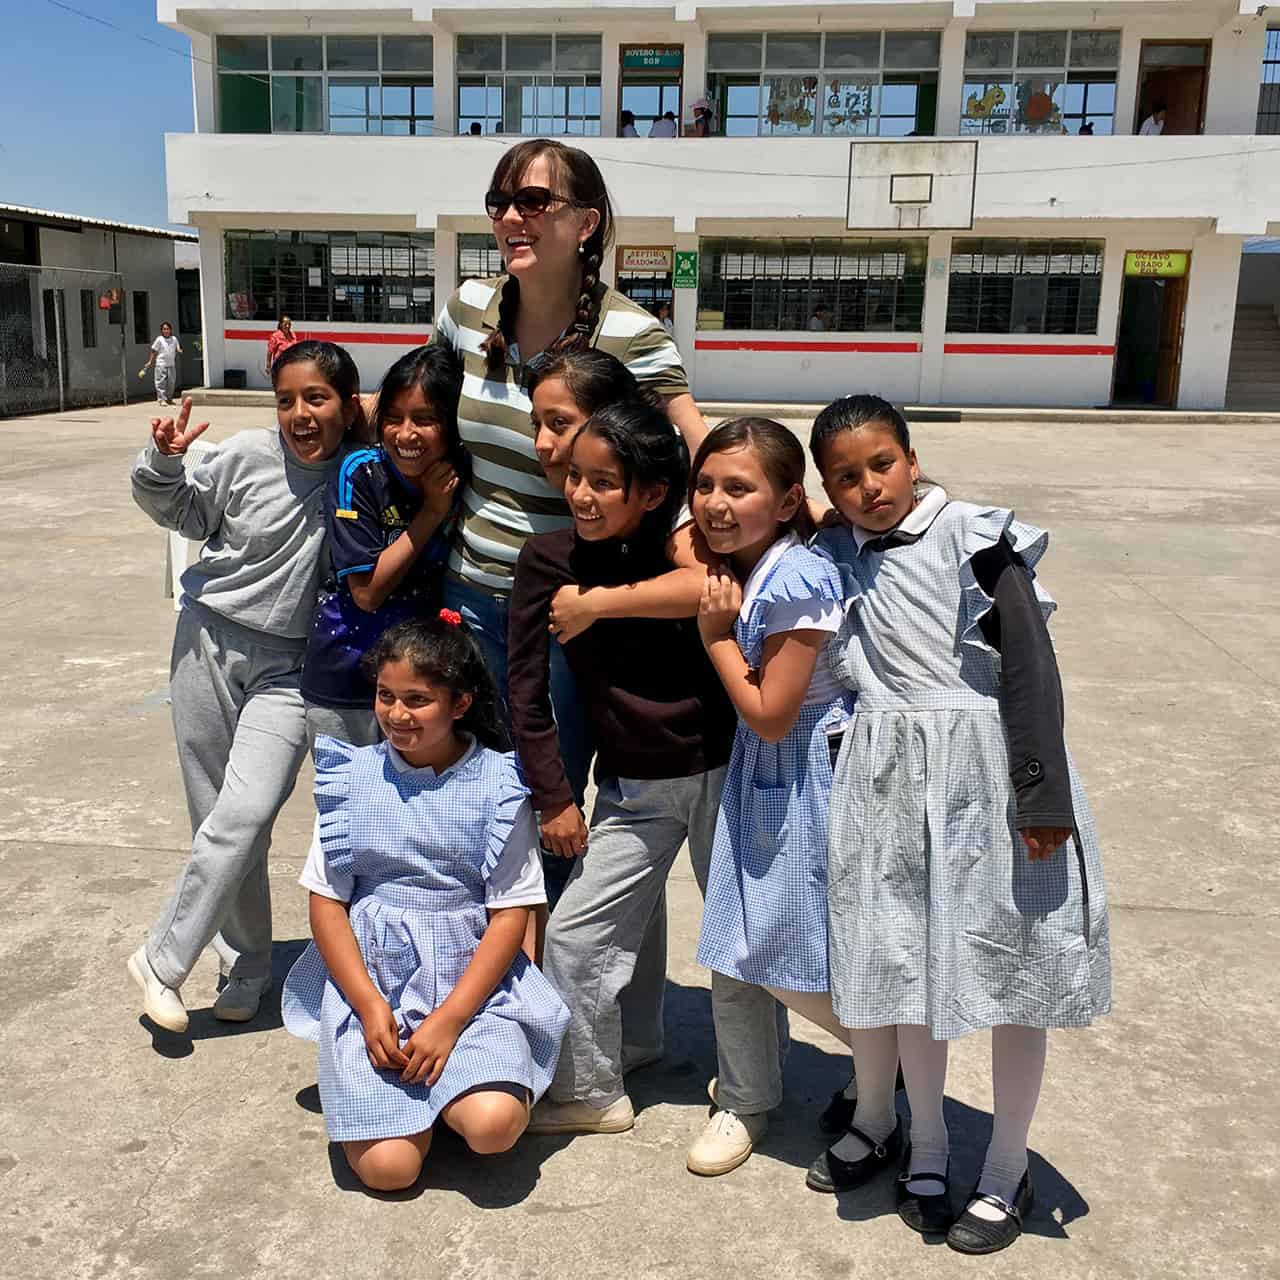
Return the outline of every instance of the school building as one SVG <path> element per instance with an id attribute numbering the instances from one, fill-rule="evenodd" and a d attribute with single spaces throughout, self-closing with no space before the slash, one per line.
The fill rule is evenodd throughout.
<path id="1" fill-rule="evenodd" d="M 192 37 L 196 132 L 166 137 L 169 217 L 199 230 L 207 383 L 264 385 L 264 341 L 282 310 L 302 333 L 348 343 L 370 386 L 399 354 L 428 337 L 434 316 L 460 280 L 501 269 L 481 202 L 500 150 L 522 136 L 564 136 L 597 157 L 616 202 L 619 237 L 605 277 L 645 304 L 672 301 L 675 332 L 698 398 L 814 401 L 866 389 L 909 403 L 1071 406 L 1119 404 L 1280 409 L 1280 254 L 1266 252 L 1280 233 L 1280 7 L 1233 0 L 903 0 L 752 3 L 748 0 L 493 0 L 448 0 L 400 6 L 356 0 L 161 0 L 158 19 Z M 679 136 L 646 136 L 667 111 Z M 620 136 L 621 112 L 634 116 L 639 137 Z"/>

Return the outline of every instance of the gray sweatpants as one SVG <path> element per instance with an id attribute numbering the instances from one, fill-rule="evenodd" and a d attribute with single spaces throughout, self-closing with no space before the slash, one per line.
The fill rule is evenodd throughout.
<path id="1" fill-rule="evenodd" d="M 664 893 L 668 874 L 686 838 L 700 890 L 704 893 L 725 767 L 688 778 L 656 780 L 607 779 L 600 782 L 586 852 L 549 920 L 544 971 L 570 1008 L 571 1018 L 549 1095 L 555 1101 L 581 1100 L 603 1109 L 623 1095 L 623 1029 L 631 1042 L 655 1038 L 649 1027 L 636 1036 L 632 1023 L 645 1023 L 644 1006 L 656 1004 L 660 1019 L 663 975 L 654 967 L 654 913 L 665 908 Z M 760 1113 L 780 1105 L 782 1090 L 781 1060 L 787 1046 L 786 1012 L 766 989 L 712 972 L 712 1006 L 719 1070 L 717 1094 L 720 1105 L 743 1114 Z M 648 990 L 629 989 L 635 980 Z"/>
<path id="2" fill-rule="evenodd" d="M 154 378 L 157 400 L 159 401 L 172 399 L 176 389 L 176 367 L 161 364 L 157 362 L 154 367 Z"/>
<path id="3" fill-rule="evenodd" d="M 314 754 L 316 736 L 326 735 L 357 746 L 375 745 L 383 738 L 374 711 L 370 708 L 331 708 L 307 700 L 305 706 L 306 728 L 308 749 Z"/>
<path id="4" fill-rule="evenodd" d="M 270 974 L 272 930 L 267 857 L 274 820 L 292 790 L 306 751 L 305 711 L 299 687 L 303 644 L 245 629 L 202 608 L 186 606 L 178 618 L 171 665 L 171 701 L 176 740 L 193 833 L 192 849 L 168 904 L 151 931 L 146 952 L 155 974 L 169 987 L 181 987 L 205 947 L 214 941 L 224 975 L 261 978 Z"/>

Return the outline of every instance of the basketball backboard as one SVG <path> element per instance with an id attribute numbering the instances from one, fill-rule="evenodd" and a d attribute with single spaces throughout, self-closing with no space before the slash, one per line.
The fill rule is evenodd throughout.
<path id="1" fill-rule="evenodd" d="M 978 141 L 974 140 L 896 140 L 871 139 L 851 142 L 847 227 L 852 230 L 971 230 L 973 225 Z"/>

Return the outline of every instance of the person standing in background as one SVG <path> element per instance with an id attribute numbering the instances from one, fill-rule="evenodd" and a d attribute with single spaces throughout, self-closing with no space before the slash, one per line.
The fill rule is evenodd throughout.
<path id="1" fill-rule="evenodd" d="M 668 335 L 674 337 L 674 330 L 671 303 L 663 301 L 657 304 L 655 311 L 656 318 Z"/>
<path id="2" fill-rule="evenodd" d="M 674 113 L 669 110 L 651 124 L 648 136 L 650 138 L 677 138 L 678 131 Z"/>
<path id="3" fill-rule="evenodd" d="M 1151 112 L 1143 122 L 1139 131 L 1139 136 L 1160 136 L 1164 131 L 1167 115 L 1167 105 L 1161 102 L 1156 104 Z"/>
<path id="4" fill-rule="evenodd" d="M 693 131 L 695 137 L 708 137 L 713 136 L 715 129 L 714 114 L 709 101 L 705 98 L 700 98 L 691 103 L 691 109 L 694 119 Z"/>
<path id="5" fill-rule="evenodd" d="M 636 128 L 634 112 L 625 109 L 620 112 L 620 136 L 631 138 L 635 138 L 639 136 Z"/>
<path id="6" fill-rule="evenodd" d="M 157 402 L 164 405 L 172 404 L 176 389 L 176 365 L 177 355 L 183 353 L 171 326 L 167 321 L 161 324 L 160 334 L 152 344 L 147 363 L 141 372 L 145 373 L 146 369 L 154 366 L 155 372 L 154 377 Z"/>
<path id="7" fill-rule="evenodd" d="M 269 378 L 276 359 L 285 351 L 303 339 L 293 332 L 291 317 L 287 314 L 282 314 L 279 319 L 277 329 L 270 334 L 267 341 L 266 367 L 264 371 Z"/>

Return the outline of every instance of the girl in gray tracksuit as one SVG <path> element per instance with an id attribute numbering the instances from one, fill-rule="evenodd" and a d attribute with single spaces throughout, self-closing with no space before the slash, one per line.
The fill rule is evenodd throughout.
<path id="1" fill-rule="evenodd" d="M 327 483 L 345 452 L 347 435 L 362 421 L 356 366 L 343 347 L 309 340 L 287 350 L 272 368 L 279 429 L 242 431 L 187 471 L 182 455 L 208 425 L 188 426 L 191 400 L 184 401 L 177 419 L 153 420 L 151 440 L 131 472 L 134 500 L 157 524 L 204 543 L 199 559 L 182 577 L 182 605 L 171 658 L 171 701 L 179 758 L 193 831 L 192 849 L 167 905 L 127 967 L 143 991 L 144 1010 L 155 1023 L 175 1032 L 185 1031 L 188 1017 L 179 991 L 205 946 L 215 939 L 225 984 L 214 1006 L 215 1017 L 232 1022 L 251 1019 L 270 984 L 271 924 L 267 856 L 274 819 L 292 790 L 307 745 L 300 677 L 325 535 L 324 502 Z"/>

